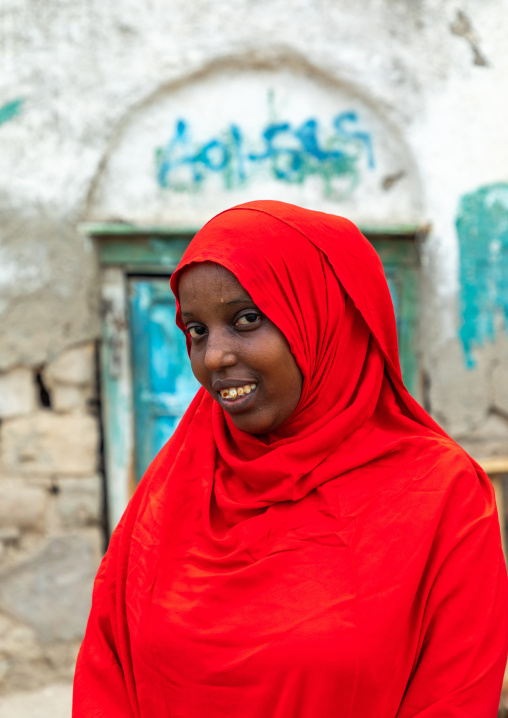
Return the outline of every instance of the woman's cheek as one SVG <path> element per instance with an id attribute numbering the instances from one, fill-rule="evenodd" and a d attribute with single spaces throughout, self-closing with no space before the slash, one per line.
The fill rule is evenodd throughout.
<path id="1" fill-rule="evenodd" d="M 191 347 L 191 353 L 190 357 L 191 365 L 191 369 L 195 377 L 199 383 L 208 389 L 206 380 L 207 376 L 206 368 L 203 361 L 198 352 Z"/>

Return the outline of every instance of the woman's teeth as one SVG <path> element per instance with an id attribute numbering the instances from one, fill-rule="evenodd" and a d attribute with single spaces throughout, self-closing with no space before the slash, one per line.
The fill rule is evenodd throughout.
<path id="1" fill-rule="evenodd" d="M 223 399 L 227 399 L 232 400 L 236 399 L 255 390 L 257 385 L 255 384 L 248 384 L 241 387 L 233 387 L 220 390 L 220 394 Z"/>

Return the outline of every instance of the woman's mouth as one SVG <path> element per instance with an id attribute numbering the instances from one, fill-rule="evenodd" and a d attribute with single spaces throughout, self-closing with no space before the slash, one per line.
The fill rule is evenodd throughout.
<path id="1" fill-rule="evenodd" d="M 236 401 L 243 396 L 247 395 L 256 390 L 257 384 L 253 383 L 251 384 L 247 384 L 243 386 L 237 387 L 231 387 L 220 390 L 219 392 L 222 398 L 226 400 L 232 401 Z"/>
<path id="2" fill-rule="evenodd" d="M 227 387 L 219 390 L 218 393 L 219 402 L 228 414 L 233 414 L 240 413 L 248 409 L 254 400 L 257 392 L 257 383 L 249 383 L 241 386 Z"/>

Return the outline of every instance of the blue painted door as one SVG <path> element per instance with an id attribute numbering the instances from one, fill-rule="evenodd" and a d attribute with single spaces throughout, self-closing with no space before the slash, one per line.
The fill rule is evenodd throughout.
<path id="1" fill-rule="evenodd" d="M 175 301 L 169 285 L 169 278 L 130 277 L 128 281 L 131 330 L 131 343 L 135 424 L 135 462 L 136 480 L 139 481 L 151 461 L 173 433 L 179 421 L 200 386 L 192 374 L 183 334 L 175 325 Z"/>

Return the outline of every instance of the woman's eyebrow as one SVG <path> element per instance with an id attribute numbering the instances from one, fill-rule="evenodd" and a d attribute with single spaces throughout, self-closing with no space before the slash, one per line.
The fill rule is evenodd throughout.
<path id="1" fill-rule="evenodd" d="M 252 300 L 250 296 L 246 296 L 246 297 L 234 299 L 230 300 L 226 302 L 225 303 L 226 306 L 231 305 L 245 303 L 252 303 Z"/>
<path id="2" fill-rule="evenodd" d="M 239 304 L 253 304 L 253 302 L 249 295 L 242 298 L 237 298 L 224 302 L 223 306 L 227 306 Z M 192 317 L 195 312 L 187 311 L 181 311 L 181 318 L 188 317 Z"/>

